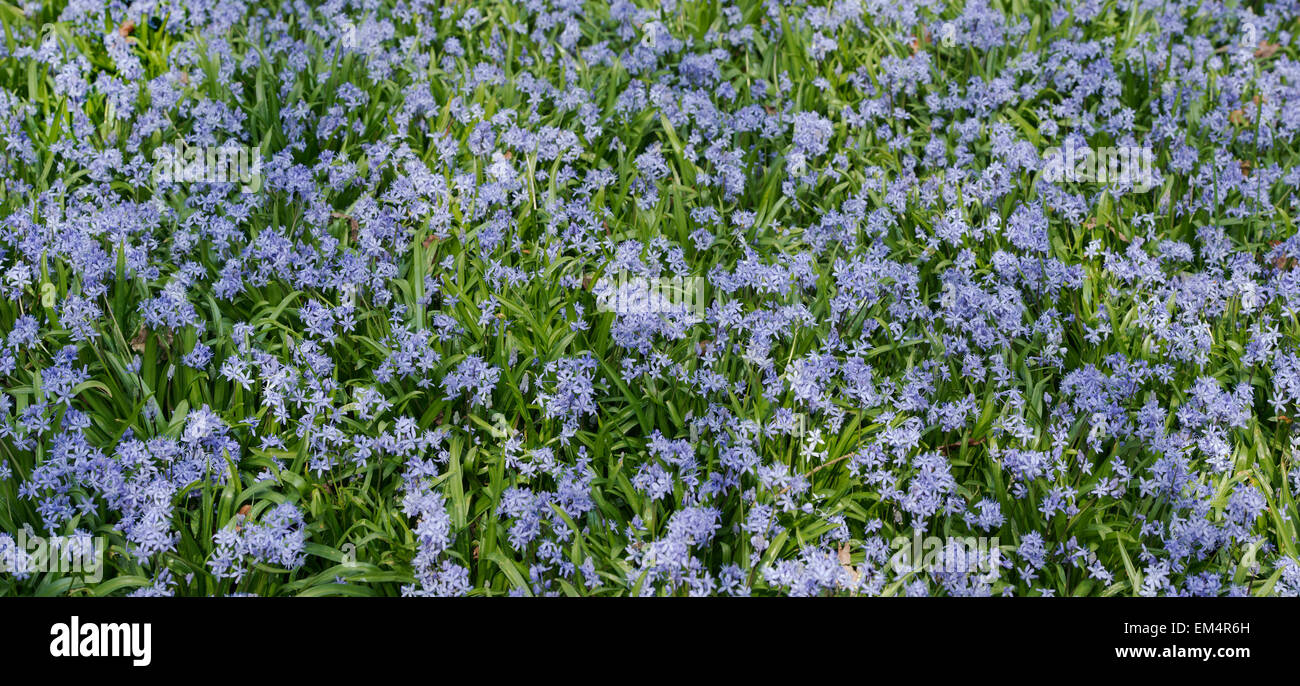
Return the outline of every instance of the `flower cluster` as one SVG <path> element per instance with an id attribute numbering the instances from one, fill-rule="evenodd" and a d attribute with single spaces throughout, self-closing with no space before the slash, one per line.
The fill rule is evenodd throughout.
<path id="1" fill-rule="evenodd" d="M 17 533 L 105 538 L 107 591 L 143 595 L 1289 595 L 1299 594 L 1300 237 L 1295 230 L 1300 132 L 1300 6 L 1293 1 L 1073 0 L 1009 9 L 986 0 L 685 0 L 253 3 L 232 0 L 52 1 L 0 9 L 0 594 L 32 593 L 41 582 Z"/>

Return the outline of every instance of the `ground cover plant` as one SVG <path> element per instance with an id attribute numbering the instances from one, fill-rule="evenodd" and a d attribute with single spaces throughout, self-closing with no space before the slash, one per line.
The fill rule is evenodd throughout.
<path id="1" fill-rule="evenodd" d="M 1300 244 L 1295 225 L 1300 95 L 1296 1 L 1026 0 L 636 1 L 1 1 L 0 19 L 0 595 L 1297 595 L 1296 414 L 1300 398 Z"/>

